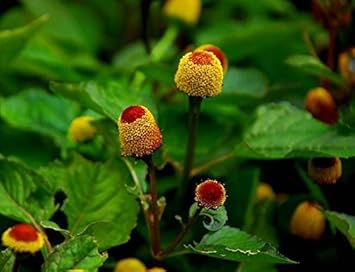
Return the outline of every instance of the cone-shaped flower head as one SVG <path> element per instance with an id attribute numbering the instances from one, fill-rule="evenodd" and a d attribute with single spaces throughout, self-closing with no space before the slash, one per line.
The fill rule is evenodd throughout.
<path id="1" fill-rule="evenodd" d="M 141 157 L 151 154 L 162 145 L 162 135 L 160 130 L 153 116 L 149 110 L 145 107 L 140 105 L 133 105 L 135 106 L 130 106 L 123 111 L 120 116 L 118 122 L 119 132 L 120 136 L 121 152 L 123 156 L 128 156 Z"/>
<path id="2" fill-rule="evenodd" d="M 338 62 L 339 70 L 342 76 L 348 81 L 351 86 L 355 87 L 355 48 L 352 48 L 340 54 L 339 57 Z"/>
<path id="3" fill-rule="evenodd" d="M 333 98 L 329 92 L 325 88 L 319 87 L 309 91 L 306 97 L 305 102 L 305 109 L 313 115 L 313 117 L 328 124 L 332 124 L 338 121 L 338 116 L 337 107 Z"/>
<path id="4" fill-rule="evenodd" d="M 275 199 L 275 194 L 272 187 L 269 184 L 264 182 L 260 182 L 257 187 L 256 194 L 256 200 L 257 202 L 267 200 L 271 201 Z"/>
<path id="5" fill-rule="evenodd" d="M 2 241 L 3 245 L 8 247 L 16 252 L 29 253 L 34 253 L 38 251 L 43 247 L 44 243 L 44 239 L 42 234 L 36 231 L 34 227 L 28 224 L 16 224 L 5 231 L 2 235 Z"/>
<path id="6" fill-rule="evenodd" d="M 149 269 L 148 268 L 147 272 L 165 272 L 167 271 L 163 268 L 158 267 L 154 267 Z"/>
<path id="7" fill-rule="evenodd" d="M 196 25 L 200 17 L 202 5 L 200 0 L 167 0 L 163 8 L 163 12 L 166 16 L 178 19 L 189 25 Z"/>
<path id="8" fill-rule="evenodd" d="M 312 239 L 317 240 L 321 238 L 325 230 L 325 224 L 326 226 L 325 218 L 323 214 L 320 210 L 318 205 L 312 202 L 304 201 L 297 206 L 291 218 L 290 227 L 291 233 L 304 239 Z"/>
<path id="9" fill-rule="evenodd" d="M 342 174 L 342 164 L 340 158 L 336 157 L 332 157 L 334 158 L 314 158 L 308 161 L 308 173 L 311 178 L 316 182 L 319 184 L 335 184 Z"/>
<path id="10" fill-rule="evenodd" d="M 115 271 L 116 272 L 146 272 L 146 268 L 144 264 L 139 259 L 133 258 L 126 258 L 121 260 L 116 264 Z"/>
<path id="11" fill-rule="evenodd" d="M 222 184 L 215 180 L 209 179 L 208 179 L 203 182 L 197 185 L 195 189 L 195 199 L 201 207 L 208 209 L 213 208 L 211 209 L 216 209 L 223 205 L 225 203 L 226 197 L 226 192 L 224 187 L 223 184 Z"/>
<path id="12" fill-rule="evenodd" d="M 223 69 L 220 61 L 213 53 L 202 50 L 198 50 L 185 54 L 180 60 L 177 71 L 175 75 L 175 82 L 178 89 L 186 93 L 190 96 L 197 96 L 201 97 L 216 96 L 221 92 L 223 80 Z"/>
<path id="13" fill-rule="evenodd" d="M 71 123 L 69 129 L 69 136 L 73 141 L 77 143 L 81 143 L 90 140 L 94 137 L 96 133 L 96 129 L 91 123 L 93 120 L 93 118 L 89 116 L 82 116 L 75 118 Z"/>
<path id="14" fill-rule="evenodd" d="M 223 51 L 218 47 L 211 44 L 205 44 L 200 46 L 195 50 L 204 50 L 210 52 L 212 52 L 219 60 L 220 61 L 223 68 L 224 73 L 227 71 L 228 67 L 228 60 Z"/>

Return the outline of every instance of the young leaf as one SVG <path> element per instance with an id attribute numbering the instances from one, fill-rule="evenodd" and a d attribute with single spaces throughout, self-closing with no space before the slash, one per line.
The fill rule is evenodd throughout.
<path id="1" fill-rule="evenodd" d="M 15 256 L 13 252 L 9 249 L 6 249 L 0 252 L 0 272 L 7 272 L 12 271 L 13 264 L 15 260 Z"/>
<path id="2" fill-rule="evenodd" d="M 89 232 L 95 237 L 98 242 L 100 249 L 105 249 L 122 244 L 128 241 L 131 230 L 135 227 L 137 218 L 138 206 L 134 196 L 127 191 L 125 184 L 132 183 L 130 174 L 125 164 L 119 160 L 112 160 L 105 163 L 94 163 L 77 156 L 68 167 L 62 169 L 66 171 L 58 171 L 58 179 L 63 180 L 63 189 L 67 196 L 63 209 L 68 218 L 69 229 L 72 234 L 77 234 L 82 232 L 89 227 Z"/>
<path id="3" fill-rule="evenodd" d="M 139 90 L 131 86 L 127 82 L 121 81 L 114 81 L 104 82 L 88 81 L 90 82 L 74 83 L 62 83 L 50 82 L 50 89 L 59 94 L 68 98 L 79 102 L 85 106 L 101 113 L 107 116 L 115 122 L 123 110 L 128 106 L 137 104 L 145 106 L 154 114 L 156 113 L 156 107 L 152 99 L 150 92 L 150 88 L 146 86 Z"/>
<path id="4" fill-rule="evenodd" d="M 340 213 L 332 211 L 325 211 L 325 215 L 328 220 L 342 233 L 346 236 L 350 243 L 353 248 L 355 248 L 355 216 L 348 215 L 343 213 Z"/>
<path id="5" fill-rule="evenodd" d="M 300 69 L 309 74 L 323 78 L 327 79 L 340 86 L 344 86 L 345 82 L 343 78 L 339 75 L 331 71 L 326 65 L 322 63 L 319 59 L 309 55 L 294 55 L 287 58 L 286 63 L 292 66 Z"/>
<path id="6" fill-rule="evenodd" d="M 258 238 L 240 230 L 229 226 L 225 226 L 217 232 L 207 233 L 197 245 L 186 245 L 186 252 L 199 254 L 211 257 L 216 258 L 234 261 L 246 261 L 257 262 L 276 263 L 291 264 L 296 263 L 278 252 L 272 245 L 258 239 Z"/>
<path id="7" fill-rule="evenodd" d="M 48 17 L 46 16 L 42 16 L 29 24 L 25 26 L 18 28 L 10 30 L 6 30 L 0 31 L 0 68 L 5 68 L 8 63 L 23 49 L 27 42 L 34 34 L 40 27 L 43 24 L 47 21 Z"/>
<path id="8" fill-rule="evenodd" d="M 30 223 L 34 220 L 38 222 L 42 220 L 48 220 L 54 212 L 56 208 L 54 205 L 54 198 L 50 186 L 44 178 L 35 172 L 27 168 L 23 165 L 17 162 L 0 157 L 0 214 L 22 222 Z"/>
<path id="9" fill-rule="evenodd" d="M 98 250 L 98 246 L 94 238 L 87 235 L 80 235 L 72 238 L 55 247 L 53 252 L 49 255 L 42 267 L 41 272 L 65 272 L 71 269 L 82 269 L 89 272 L 93 272 L 98 271 L 98 268 L 103 264 L 107 257 L 107 254 L 100 254 Z"/>
<path id="10" fill-rule="evenodd" d="M 201 216 L 205 216 L 206 218 L 202 221 L 203 225 L 207 230 L 212 231 L 216 231 L 220 229 L 224 226 L 228 219 L 227 212 L 224 206 L 222 206 L 215 210 L 213 209 L 203 209 L 200 213 Z"/>
<path id="11" fill-rule="evenodd" d="M 43 134 L 52 137 L 58 144 L 65 142 L 67 137 L 67 132 L 71 121 L 79 112 L 79 107 L 70 101 L 49 94 L 42 90 L 36 89 L 29 89 L 14 96 L 2 100 L 0 106 L 0 116 L 8 123 L 12 126 L 18 128 Z"/>
<path id="12" fill-rule="evenodd" d="M 242 143 L 238 144 L 235 150 L 237 156 L 246 158 L 263 159 L 276 159 L 302 157 L 304 158 L 328 156 L 331 157 L 335 156 L 345 158 L 355 156 L 355 135 L 347 134 L 338 132 L 336 127 L 324 124 L 316 120 L 308 113 L 295 107 L 287 102 L 276 104 L 270 104 L 259 107 L 256 112 L 256 120 L 249 128 L 244 135 Z"/>

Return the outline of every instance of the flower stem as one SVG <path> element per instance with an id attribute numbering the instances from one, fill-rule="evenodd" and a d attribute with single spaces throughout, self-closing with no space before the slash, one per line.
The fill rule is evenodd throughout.
<path id="1" fill-rule="evenodd" d="M 156 174 L 155 167 L 153 163 L 152 156 L 150 155 L 143 158 L 143 159 L 146 163 L 148 167 L 148 173 L 150 186 L 151 206 L 151 210 L 152 218 L 148 218 L 150 222 L 150 226 L 151 240 L 152 253 L 154 258 L 159 254 L 160 250 L 160 240 L 159 217 L 159 211 L 158 202 L 157 189 Z"/>
<path id="2" fill-rule="evenodd" d="M 196 142 L 197 131 L 201 105 L 203 97 L 189 96 L 189 110 L 188 131 L 189 129 L 188 141 L 186 149 L 185 159 L 182 180 L 178 190 L 178 194 L 177 196 L 179 201 L 183 199 L 189 184 L 190 174 L 194 158 L 194 154 Z"/>
<path id="3" fill-rule="evenodd" d="M 151 0 L 141 0 L 141 9 L 142 27 L 142 38 L 145 48 L 147 54 L 150 54 L 151 48 L 150 46 L 149 33 L 148 34 L 149 29 L 148 25 L 149 21 L 149 15 Z"/>

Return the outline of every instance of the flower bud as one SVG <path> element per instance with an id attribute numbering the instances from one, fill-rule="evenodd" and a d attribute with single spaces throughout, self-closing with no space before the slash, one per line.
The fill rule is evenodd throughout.
<path id="1" fill-rule="evenodd" d="M 206 51 L 200 50 L 196 50 L 196 51 L 185 54 L 180 60 L 177 71 L 175 75 L 175 82 L 178 89 L 186 93 L 190 96 L 197 96 L 201 97 L 216 96 L 221 92 L 223 79 L 223 69 L 221 63 L 217 57 L 213 53 Z"/>
<path id="2" fill-rule="evenodd" d="M 212 53 L 217 57 L 221 64 L 223 68 L 225 74 L 228 68 L 228 60 L 225 55 L 223 51 L 220 48 L 210 44 L 205 44 L 200 46 L 195 50 L 202 50 L 207 51 Z"/>
<path id="3" fill-rule="evenodd" d="M 308 173 L 311 178 L 316 182 L 319 184 L 335 184 L 342 174 L 342 165 L 341 161 L 338 157 L 335 157 L 331 158 L 314 158 L 308 161 Z"/>
<path id="4" fill-rule="evenodd" d="M 75 118 L 71 123 L 69 129 L 69 136 L 73 141 L 77 143 L 81 143 L 90 140 L 94 137 L 96 133 L 96 128 L 90 123 L 93 119 L 92 117 L 88 116 L 82 116 Z"/>
<path id="5" fill-rule="evenodd" d="M 162 145 L 162 135 L 160 129 L 156 123 L 155 119 L 151 113 L 146 107 L 140 105 L 136 105 L 127 107 L 121 114 L 118 121 L 119 132 L 120 136 L 121 152 L 123 156 L 128 156 L 141 157 L 151 154 Z"/>
<path id="6" fill-rule="evenodd" d="M 275 194 L 272 188 L 269 184 L 262 182 L 260 182 L 257 187 L 256 194 L 256 201 L 258 202 L 266 200 L 271 201 L 275 199 Z"/>
<path id="7" fill-rule="evenodd" d="M 308 239 L 319 240 L 322 236 L 325 230 L 326 223 L 325 218 L 323 214 L 320 210 L 320 207 L 315 203 L 307 201 L 304 201 L 297 206 L 292 216 L 290 224 L 290 229 L 291 233 L 304 239 Z"/>
<path id="8" fill-rule="evenodd" d="M 5 231 L 2 235 L 2 241 L 3 245 L 8 247 L 16 252 L 27 253 L 34 253 L 38 251 L 43 247 L 44 243 L 44 239 L 42 234 L 36 231 L 34 227 L 28 224 L 16 224 Z"/>
<path id="9" fill-rule="evenodd" d="M 341 75 L 349 82 L 350 86 L 355 87 L 355 48 L 352 48 L 347 51 L 344 52 L 339 55 L 338 64 L 339 70 Z"/>
<path id="10" fill-rule="evenodd" d="M 133 258 L 126 258 L 121 260 L 116 264 L 115 271 L 116 272 L 146 272 L 146 268 L 144 264 L 139 259 Z"/>
<path id="11" fill-rule="evenodd" d="M 163 12 L 166 16 L 178 19 L 189 25 L 193 25 L 197 24 L 198 21 L 201 13 L 202 3 L 201 5 L 201 0 L 167 0 L 163 8 Z"/>
<path id="12" fill-rule="evenodd" d="M 195 191 L 195 199 L 201 207 L 208 209 L 213 208 L 211 209 L 216 209 L 223 205 L 225 203 L 226 197 L 226 192 L 224 187 L 222 184 L 215 180 L 208 179 L 203 182 L 197 185 Z"/>
<path id="13" fill-rule="evenodd" d="M 305 109 L 312 114 L 313 117 L 325 123 L 329 124 L 333 124 L 337 122 L 338 118 L 337 106 L 333 98 L 329 92 L 325 88 L 319 87 L 309 91 L 306 97 L 305 102 Z"/>

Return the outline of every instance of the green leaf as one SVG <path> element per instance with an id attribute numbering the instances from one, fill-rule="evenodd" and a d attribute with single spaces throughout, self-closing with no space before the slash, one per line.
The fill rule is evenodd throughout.
<path id="1" fill-rule="evenodd" d="M 46 22 L 48 18 L 47 16 L 42 16 L 29 24 L 25 26 L 18 28 L 10 30 L 6 30 L 0 31 L 0 68 L 5 68 L 8 63 L 25 47 L 27 41 L 33 36 L 35 32 L 39 30 L 40 26 Z"/>
<path id="2" fill-rule="evenodd" d="M 0 252 L 0 272 L 11 272 L 12 270 L 15 259 L 15 256 L 13 252 L 9 249 L 6 249 Z"/>
<path id="3" fill-rule="evenodd" d="M 18 162 L 10 160 L 4 158 L 0 158 L 0 213 L 3 215 L 22 222 L 31 223 L 35 220 L 38 222 L 42 220 L 48 220 L 53 214 L 56 208 L 54 205 L 54 197 L 51 191 L 50 186 L 45 179 L 41 176 Z"/>
<path id="4" fill-rule="evenodd" d="M 80 235 L 72 238 L 55 247 L 53 252 L 49 255 L 42 267 L 41 272 L 65 272 L 70 269 L 82 269 L 89 272 L 93 272 L 98 271 L 98 268 L 103 264 L 108 255 L 99 253 L 97 244 L 93 237 L 86 235 Z"/>
<path id="5" fill-rule="evenodd" d="M 210 231 L 216 231 L 222 228 L 226 223 L 228 219 L 227 212 L 224 206 L 222 206 L 217 209 L 203 209 L 200 213 L 200 215 L 205 217 L 205 218 L 202 223 L 205 228 Z"/>
<path id="6" fill-rule="evenodd" d="M 274 263 L 280 263 L 289 264 L 296 263 L 278 252 L 273 246 L 236 228 L 226 226 L 216 232 L 206 234 L 197 245 L 186 245 L 186 251 L 190 253 L 194 253 L 216 258 L 234 261 L 244 261 Z"/>
<path id="7" fill-rule="evenodd" d="M 340 213 L 332 211 L 325 211 L 325 215 L 328 220 L 342 233 L 346 236 L 352 247 L 355 248 L 355 216 L 348 215 L 343 213 Z"/>
<path id="8" fill-rule="evenodd" d="M 67 131 L 72 120 L 79 112 L 78 106 L 70 101 L 49 94 L 42 90 L 36 89 L 29 89 L 14 96 L 2 100 L 0 106 L 0 116 L 9 124 L 14 127 L 29 131 L 40 133 L 44 135 L 52 137 L 57 143 L 65 143 L 67 136 Z"/>
<path id="9" fill-rule="evenodd" d="M 331 157 L 335 156 L 345 158 L 355 156 L 355 135 L 351 135 L 349 131 L 346 130 L 339 132 L 335 126 L 329 126 L 316 120 L 308 113 L 293 106 L 285 102 L 284 103 L 263 105 L 257 109 L 255 122 L 248 128 L 244 135 L 242 142 L 235 147 L 236 156 L 247 158 L 262 159 L 276 159 L 302 157 L 304 158 L 317 157 Z"/>
<path id="10" fill-rule="evenodd" d="M 67 83 L 61 83 L 51 82 L 50 87 L 53 91 L 61 95 L 79 102 L 85 106 L 101 113 L 107 116 L 115 122 L 123 110 L 128 106 L 136 104 L 146 106 L 154 115 L 156 112 L 156 106 L 152 99 L 150 87 L 146 86 L 140 89 L 135 88 L 124 81 L 114 81 L 104 82 L 88 81 L 90 82 L 74 83 L 73 84 Z"/>
<path id="11" fill-rule="evenodd" d="M 296 68 L 300 69 L 306 73 L 322 78 L 327 79 L 336 84 L 340 86 L 345 86 L 345 82 L 343 78 L 329 69 L 329 67 L 324 64 L 317 58 L 313 56 L 307 55 L 295 55 L 291 56 L 286 59 L 286 63 Z"/>
<path id="12" fill-rule="evenodd" d="M 58 179 L 62 180 L 63 188 L 67 196 L 63 209 L 64 213 L 67 215 L 70 232 L 75 235 L 86 230 L 95 237 L 98 242 L 100 249 L 105 249 L 122 244 L 128 241 L 131 230 L 135 227 L 137 218 L 138 206 L 134 196 L 127 191 L 125 185 L 132 182 L 130 174 L 125 164 L 120 160 L 114 160 L 103 163 L 93 163 L 78 156 L 77 155 L 69 166 L 63 166 L 62 171 L 58 171 Z"/>
<path id="13" fill-rule="evenodd" d="M 66 238 L 70 238 L 72 236 L 70 232 L 67 230 L 62 228 L 56 223 L 52 221 L 41 221 L 40 224 L 43 228 L 48 229 L 52 229 L 50 230 L 56 231 L 60 233 Z"/>

